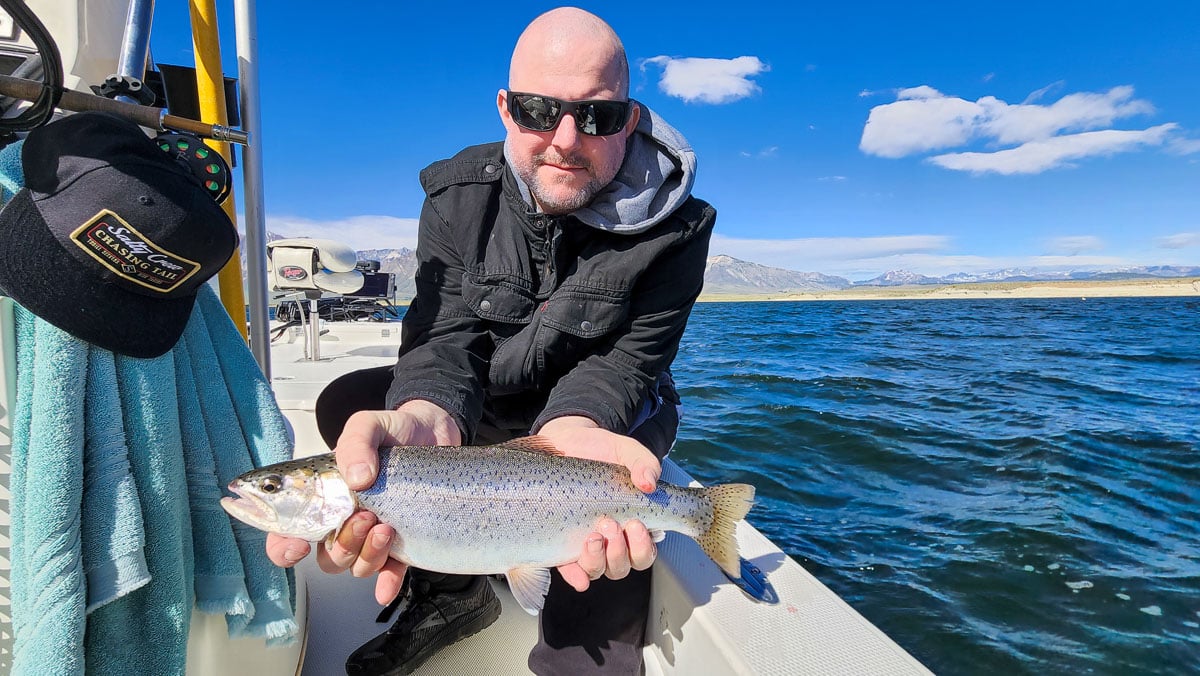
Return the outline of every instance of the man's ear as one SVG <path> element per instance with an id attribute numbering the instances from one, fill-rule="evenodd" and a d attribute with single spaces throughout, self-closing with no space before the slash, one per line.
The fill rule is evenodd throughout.
<path id="1" fill-rule="evenodd" d="M 640 117 L 640 104 L 630 98 L 630 102 L 632 107 L 629 118 L 626 124 L 625 131 L 627 136 L 632 134 L 636 128 Z"/>
<path id="2" fill-rule="evenodd" d="M 507 108 L 507 90 L 503 89 L 499 89 L 497 94 L 496 105 L 502 122 L 507 124 L 510 118 L 510 114 Z"/>

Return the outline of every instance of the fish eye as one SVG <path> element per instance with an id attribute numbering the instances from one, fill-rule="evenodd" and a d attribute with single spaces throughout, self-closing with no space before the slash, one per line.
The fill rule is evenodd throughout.
<path id="1" fill-rule="evenodd" d="M 276 475 L 272 475 L 263 478 L 260 482 L 260 490 L 269 494 L 274 493 L 282 487 L 282 478 Z"/>

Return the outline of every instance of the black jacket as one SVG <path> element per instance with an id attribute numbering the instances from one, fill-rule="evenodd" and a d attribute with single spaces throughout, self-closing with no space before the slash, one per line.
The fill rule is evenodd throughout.
<path id="1" fill-rule="evenodd" d="M 404 318 L 400 355 L 386 404 L 391 408 L 414 398 L 436 402 L 452 414 L 463 432 L 464 443 L 492 442 L 530 433 L 554 417 L 581 414 L 614 432 L 627 433 L 675 356 L 691 309 L 700 291 L 716 210 L 693 196 L 663 220 L 639 234 L 614 234 L 586 225 L 571 215 L 554 216 L 532 212 L 522 198 L 516 180 L 506 166 L 501 143 L 472 147 L 425 169 L 419 177 L 427 196 L 420 215 L 415 296 Z M 678 402 L 673 392 L 658 394 Z"/>

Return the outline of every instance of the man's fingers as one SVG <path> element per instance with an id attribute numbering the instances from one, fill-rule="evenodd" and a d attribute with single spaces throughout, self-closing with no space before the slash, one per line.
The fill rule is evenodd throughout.
<path id="1" fill-rule="evenodd" d="M 311 552 L 311 547 L 308 543 L 301 539 L 285 537 L 274 533 L 268 533 L 266 540 L 266 552 L 270 560 L 278 567 L 292 567 Z"/>
<path id="2" fill-rule="evenodd" d="M 378 449 L 387 434 L 386 421 L 383 417 L 387 412 L 359 411 L 352 415 L 345 425 L 334 450 L 339 470 L 349 487 L 354 490 L 360 490 L 370 487 L 374 481 L 378 471 Z"/>
<path id="3" fill-rule="evenodd" d="M 633 482 L 639 489 L 646 493 L 653 493 L 657 487 L 657 482 L 661 474 L 661 464 L 651 451 L 640 443 L 629 437 L 619 436 L 616 454 L 618 462 L 626 466 L 630 471 L 630 475 Z"/>
<path id="4" fill-rule="evenodd" d="M 391 527 L 385 524 L 380 523 L 373 526 L 368 532 L 358 557 L 353 561 L 350 569 L 353 576 L 358 577 L 367 577 L 380 571 L 388 560 L 391 545 L 395 532 Z"/>
<path id="5" fill-rule="evenodd" d="M 657 554 L 657 548 L 644 524 L 636 519 L 626 524 L 624 531 L 629 550 L 629 560 L 631 567 L 635 570 L 646 570 L 653 564 Z"/>
<path id="6" fill-rule="evenodd" d="M 605 553 L 605 537 L 599 533 L 590 533 L 585 542 L 583 551 L 577 563 L 589 580 L 596 580 L 604 574 L 607 564 Z"/>
<path id="7" fill-rule="evenodd" d="M 586 591 L 590 585 L 590 579 L 587 573 L 576 563 L 569 563 L 558 567 L 557 569 L 564 580 L 568 584 L 578 592 Z"/>
<path id="8" fill-rule="evenodd" d="M 630 568 L 629 553 L 624 533 L 618 524 L 613 519 L 603 519 L 599 526 L 600 533 L 605 537 L 605 553 L 606 565 L 604 573 L 607 578 L 615 580 L 621 579 L 628 575 Z"/>
<path id="9" fill-rule="evenodd" d="M 380 571 L 376 581 L 375 594 L 376 599 L 379 604 L 385 606 L 395 599 L 401 588 L 407 569 L 406 565 L 394 559 L 388 558 Z"/>
<path id="10" fill-rule="evenodd" d="M 375 516 L 371 512 L 361 511 L 351 516 L 343 526 L 331 545 L 320 548 L 324 550 L 324 557 L 319 551 L 318 562 L 321 569 L 328 573 L 339 573 L 348 569 L 359 555 L 369 533 L 376 522 Z"/>

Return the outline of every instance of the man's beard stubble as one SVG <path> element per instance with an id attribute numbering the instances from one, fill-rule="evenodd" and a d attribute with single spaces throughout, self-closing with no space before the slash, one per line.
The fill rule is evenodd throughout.
<path id="1" fill-rule="evenodd" d="M 543 212 L 553 214 L 564 214 L 573 212 L 590 204 L 593 199 L 605 186 L 597 177 L 591 163 L 586 157 L 579 155 L 564 157 L 554 153 L 541 153 L 533 156 L 528 176 L 522 176 L 532 195 Z M 580 168 L 586 170 L 589 180 L 584 186 L 563 199 L 556 199 L 550 196 L 546 187 L 537 175 L 536 169 L 545 164 L 551 164 L 573 168 Z"/>

